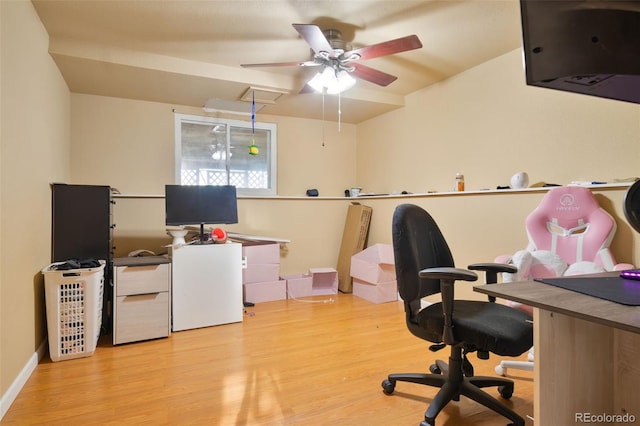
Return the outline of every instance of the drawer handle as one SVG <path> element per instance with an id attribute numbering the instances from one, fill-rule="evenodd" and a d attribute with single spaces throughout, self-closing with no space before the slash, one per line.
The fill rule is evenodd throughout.
<path id="1" fill-rule="evenodd" d="M 123 301 L 127 301 L 127 299 L 134 299 L 138 300 L 143 299 L 150 299 L 148 300 L 154 299 L 161 293 L 157 292 L 155 293 L 151 293 L 132 295 L 128 295 L 124 297 Z"/>

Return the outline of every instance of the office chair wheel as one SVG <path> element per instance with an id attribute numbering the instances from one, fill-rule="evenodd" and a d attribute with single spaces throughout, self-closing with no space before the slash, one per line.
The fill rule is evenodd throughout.
<path id="1" fill-rule="evenodd" d="M 506 399 L 510 399 L 512 397 L 514 390 L 514 386 L 512 385 L 504 385 L 498 387 L 498 390 L 502 398 Z"/>
<path id="2" fill-rule="evenodd" d="M 433 374 L 442 374 L 442 373 L 441 369 L 436 365 L 438 364 L 432 364 L 431 366 L 430 364 L 429 371 Z"/>
<path id="3" fill-rule="evenodd" d="M 395 388 L 395 382 L 393 382 L 387 379 L 386 379 L 384 380 L 383 380 L 381 386 L 382 384 L 383 391 L 385 394 L 390 395 L 394 392 Z"/>
<path id="4" fill-rule="evenodd" d="M 425 420 L 420 423 L 420 426 L 435 426 L 435 421 L 433 422 L 429 422 Z"/>

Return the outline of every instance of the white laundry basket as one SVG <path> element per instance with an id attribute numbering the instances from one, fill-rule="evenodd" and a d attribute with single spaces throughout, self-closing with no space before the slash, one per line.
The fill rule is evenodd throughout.
<path id="1" fill-rule="evenodd" d="M 102 307 L 105 261 L 100 260 L 100 267 L 78 269 L 56 270 L 56 266 L 65 262 L 54 263 L 41 270 L 45 278 L 45 291 L 49 349 L 51 361 L 58 361 L 90 356 L 95 351 L 100 332 L 102 320 Z"/>

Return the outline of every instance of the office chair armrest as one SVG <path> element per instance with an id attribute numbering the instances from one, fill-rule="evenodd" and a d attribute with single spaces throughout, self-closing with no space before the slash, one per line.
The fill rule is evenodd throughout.
<path id="1" fill-rule="evenodd" d="M 515 273 L 518 271 L 517 267 L 511 264 L 501 263 L 476 263 L 468 266 L 468 270 L 477 270 L 485 272 L 486 280 L 485 280 L 487 284 L 492 284 L 497 282 L 497 273 Z"/>
<path id="2" fill-rule="evenodd" d="M 478 263 L 469 265 L 468 268 L 470 270 L 479 270 L 485 272 L 485 284 L 492 284 L 497 283 L 497 273 L 515 273 L 518 271 L 517 267 L 511 264 L 501 263 L 497 263 Z M 495 303 L 496 299 L 494 296 L 488 296 L 488 300 Z"/>
<path id="3" fill-rule="evenodd" d="M 433 268 L 422 269 L 419 273 L 419 277 L 422 278 L 444 280 L 453 280 L 476 281 L 478 277 L 476 273 L 470 271 L 465 269 L 452 267 L 437 267 Z"/>
<path id="4" fill-rule="evenodd" d="M 443 314 L 444 318 L 443 336 L 442 341 L 448 345 L 454 345 L 457 343 L 454 337 L 453 330 L 452 319 L 454 303 L 454 292 L 453 285 L 456 280 L 472 281 L 476 281 L 478 277 L 476 273 L 465 269 L 450 267 L 425 268 L 419 272 L 419 278 L 436 279 L 440 281 Z"/>
<path id="5" fill-rule="evenodd" d="M 479 270 L 487 272 L 504 273 L 517 273 L 517 267 L 511 264 L 501 263 L 476 263 L 468 266 L 468 270 Z"/>

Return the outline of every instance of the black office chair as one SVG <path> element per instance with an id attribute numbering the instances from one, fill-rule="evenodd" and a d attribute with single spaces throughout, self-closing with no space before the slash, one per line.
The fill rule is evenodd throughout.
<path id="1" fill-rule="evenodd" d="M 417 337 L 435 343 L 429 348 L 433 351 L 451 346 L 449 365 L 439 360 L 430 367 L 431 374 L 421 373 L 391 374 L 381 383 L 385 394 L 393 394 L 397 381 L 411 382 L 441 388 L 427 409 L 421 426 L 434 426 L 437 414 L 452 400 L 458 401 L 461 394 L 472 399 L 511 420 L 514 426 L 524 426 L 524 419 L 501 402 L 479 388 L 497 386 L 501 396 L 507 399 L 511 397 L 514 389 L 513 381 L 501 377 L 473 376 L 473 368 L 465 355 L 470 352 L 477 352 L 478 358 L 487 359 L 490 352 L 503 356 L 518 356 L 529 350 L 533 343 L 533 328 L 530 315 L 498 303 L 479 301 L 454 300 L 454 284 L 455 280 L 476 281 L 477 274 L 468 270 L 455 268 L 449 247 L 433 218 L 422 208 L 409 204 L 398 205 L 393 215 L 392 234 L 398 288 L 405 305 L 406 321 L 409 331 Z M 470 264 L 470 269 L 485 270 L 493 283 L 497 273 L 512 267 L 508 265 L 494 264 Z M 441 292 L 441 301 L 421 309 L 421 298 Z"/>

